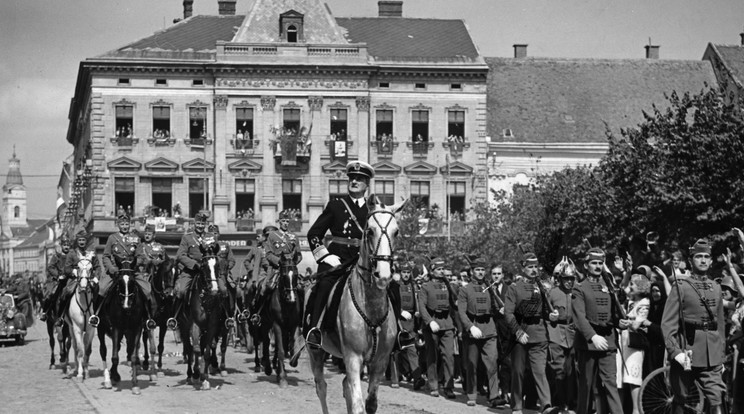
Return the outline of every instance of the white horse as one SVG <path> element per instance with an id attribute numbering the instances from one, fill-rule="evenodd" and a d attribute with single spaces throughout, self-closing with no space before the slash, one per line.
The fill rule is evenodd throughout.
<path id="1" fill-rule="evenodd" d="M 89 320 L 93 310 L 93 293 L 91 287 L 91 272 L 92 266 L 91 257 L 85 256 L 78 263 L 78 268 L 73 270 L 77 280 L 75 291 L 65 315 L 68 325 L 72 330 L 72 336 L 77 366 L 77 379 L 83 381 L 88 375 L 88 369 L 89 357 L 91 353 L 91 346 L 95 333 L 95 328 L 90 325 Z"/>

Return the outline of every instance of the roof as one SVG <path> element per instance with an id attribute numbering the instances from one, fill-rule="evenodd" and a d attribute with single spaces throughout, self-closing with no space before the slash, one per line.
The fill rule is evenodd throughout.
<path id="1" fill-rule="evenodd" d="M 22 175 L 20 171 L 20 161 L 17 157 L 15 151 L 15 145 L 12 157 L 9 160 L 9 169 L 7 174 L 6 183 L 6 187 L 9 188 L 12 186 L 22 186 L 23 182 Z"/>
<path id="2" fill-rule="evenodd" d="M 46 219 L 27 219 L 27 226 L 23 227 L 11 227 L 13 238 L 25 238 L 29 236 L 40 227 L 45 225 L 50 220 Z"/>
<path id="3" fill-rule="evenodd" d="M 230 41 L 240 26 L 245 16 L 237 15 L 214 16 L 196 15 L 182 21 L 166 29 L 117 49 L 108 52 L 98 57 L 107 58 L 178 58 L 202 60 L 213 60 L 216 54 L 216 41 Z"/>
<path id="4" fill-rule="evenodd" d="M 368 53 L 378 59 L 422 58 L 440 60 L 472 60 L 478 57 L 479 53 L 463 20 L 422 19 L 391 17 L 357 17 L 353 18 L 336 18 L 336 22 L 348 31 L 346 38 L 353 43 L 368 43 Z"/>
<path id="5" fill-rule="evenodd" d="M 21 243 L 13 248 L 16 250 L 27 248 L 38 248 L 40 244 L 44 243 L 49 237 L 48 233 L 47 226 L 41 226 L 35 230 L 30 236 Z"/>
<path id="6" fill-rule="evenodd" d="M 303 15 L 303 32 L 305 43 L 314 44 L 348 44 L 332 15 L 325 5 L 319 0 L 256 0 L 232 42 L 247 43 L 272 43 L 281 41 L 279 29 L 280 15 L 292 11 Z"/>
<path id="7" fill-rule="evenodd" d="M 493 141 L 549 143 L 556 142 L 605 142 L 606 123 L 613 131 L 636 125 L 643 121 L 643 110 L 651 111 L 653 103 L 666 108 L 665 95 L 673 91 L 697 93 L 704 89 L 706 84 L 713 86 L 717 84 L 711 64 L 707 61 L 689 61 L 644 59 L 622 60 L 593 59 L 505 58 L 485 58 L 489 68 L 487 106 L 487 131 Z M 511 129 L 513 137 L 504 138 L 504 129 Z"/>
<path id="8" fill-rule="evenodd" d="M 713 45 L 722 60 L 732 76 L 737 80 L 740 85 L 744 84 L 744 46 L 718 45 Z"/>

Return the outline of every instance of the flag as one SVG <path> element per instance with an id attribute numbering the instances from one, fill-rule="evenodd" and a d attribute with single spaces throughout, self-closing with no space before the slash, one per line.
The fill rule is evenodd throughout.
<path id="1" fill-rule="evenodd" d="M 280 138 L 281 154 L 282 158 L 281 165 L 284 166 L 293 166 L 297 165 L 297 149 L 298 137 L 295 135 L 285 135 Z"/>
<path id="2" fill-rule="evenodd" d="M 58 223 L 61 223 L 63 214 L 67 208 L 67 205 L 65 201 L 61 195 L 58 195 L 58 198 L 56 202 L 56 218 Z"/>

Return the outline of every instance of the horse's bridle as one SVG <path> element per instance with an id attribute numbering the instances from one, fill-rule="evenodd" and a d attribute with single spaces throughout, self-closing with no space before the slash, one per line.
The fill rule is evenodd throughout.
<path id="1" fill-rule="evenodd" d="M 381 235 L 372 251 L 374 253 L 378 252 L 382 242 L 383 238 L 387 240 L 390 253 L 393 251 L 393 245 L 391 236 L 387 233 L 387 228 L 390 223 L 389 221 L 387 225 L 383 226 L 380 222 L 377 217 L 378 214 L 387 214 L 394 217 L 394 213 L 387 210 L 374 210 L 368 214 L 368 219 L 371 218 L 377 223 L 381 230 Z M 381 277 L 370 270 L 376 267 L 376 263 L 380 261 L 392 263 L 393 262 L 393 258 L 392 254 L 386 255 L 370 254 L 369 257 L 369 262 L 368 267 L 361 265 L 358 266 L 363 270 L 372 274 L 376 278 Z M 368 230 L 369 230 L 368 226 L 365 226 L 363 237 L 367 237 Z M 364 281 L 370 283 L 367 279 Z M 368 246 L 365 242 L 364 246 Z"/>

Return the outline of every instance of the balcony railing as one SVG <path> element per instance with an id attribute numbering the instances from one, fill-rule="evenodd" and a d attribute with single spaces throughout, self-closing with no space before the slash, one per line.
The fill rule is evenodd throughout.
<path id="1" fill-rule="evenodd" d="M 469 148 L 471 144 L 466 138 L 461 137 L 457 137 L 449 136 L 451 137 L 446 137 L 442 144 L 443 148 L 449 149 L 452 155 L 458 155 L 462 153 L 465 149 Z"/>
<path id="2" fill-rule="evenodd" d="M 188 146 L 192 147 L 192 149 L 203 149 L 207 145 L 211 145 L 213 141 L 212 141 L 210 133 L 202 136 L 192 138 L 188 138 L 184 139 L 184 143 Z"/>
<path id="3" fill-rule="evenodd" d="M 255 231 L 256 225 L 256 219 L 240 218 L 236 220 L 236 230 L 239 231 L 246 231 L 251 232 Z"/>
<path id="4" fill-rule="evenodd" d="M 296 151 L 293 158 L 291 153 L 284 157 L 282 146 L 291 145 L 292 144 L 283 143 L 279 141 L 272 142 L 275 159 L 281 159 L 283 165 L 296 165 L 296 162 L 300 162 L 305 163 L 309 162 L 311 153 L 310 148 L 311 146 L 301 142 L 296 142 Z"/>
<path id="5" fill-rule="evenodd" d="M 259 139 L 252 139 L 236 138 L 236 134 L 233 134 L 233 139 L 230 140 L 230 143 L 235 152 L 241 155 L 249 155 L 254 153 L 259 147 Z"/>
<path id="6" fill-rule="evenodd" d="M 110 138 L 110 142 L 116 146 L 123 147 L 131 147 L 135 145 L 139 142 L 139 138 L 132 136 L 119 136 Z"/>
<path id="7" fill-rule="evenodd" d="M 412 148 L 413 156 L 424 156 L 428 155 L 429 149 L 433 147 L 433 142 L 429 140 L 430 141 L 412 141 L 408 143 L 410 148 Z"/>
<path id="8" fill-rule="evenodd" d="M 394 149 L 400 144 L 392 137 L 378 137 L 377 141 L 374 142 L 373 148 L 377 151 L 378 155 L 383 157 L 388 156 L 392 156 Z"/>
<path id="9" fill-rule="evenodd" d="M 148 144 L 156 146 L 174 146 L 176 142 L 176 138 L 167 131 L 164 132 L 160 131 L 155 131 L 151 133 L 147 140 Z"/>

